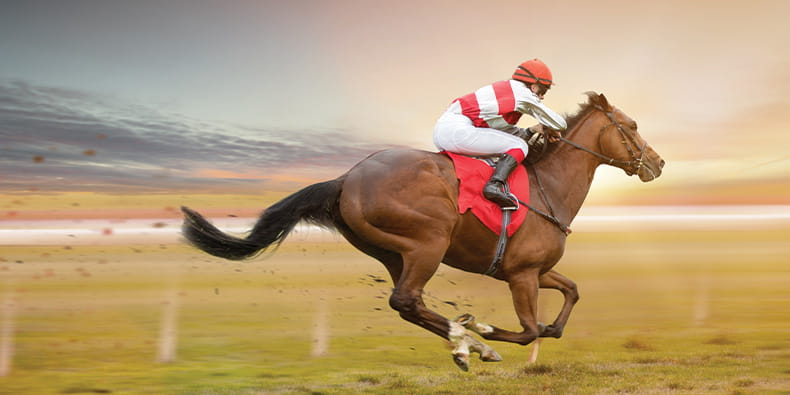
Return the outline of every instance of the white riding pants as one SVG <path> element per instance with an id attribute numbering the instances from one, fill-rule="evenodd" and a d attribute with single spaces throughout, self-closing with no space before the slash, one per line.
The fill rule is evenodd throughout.
<path id="1" fill-rule="evenodd" d="M 499 130 L 488 128 L 479 128 L 473 125 L 472 120 L 462 114 L 459 102 L 454 102 L 440 118 L 435 125 L 433 137 L 435 145 L 438 149 L 471 156 L 482 156 L 502 154 L 513 149 L 520 149 L 526 158 L 528 152 L 528 145 L 523 139 Z"/>

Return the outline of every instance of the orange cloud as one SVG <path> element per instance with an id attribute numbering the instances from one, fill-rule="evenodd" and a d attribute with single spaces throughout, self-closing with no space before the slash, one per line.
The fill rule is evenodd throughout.
<path id="1" fill-rule="evenodd" d="M 270 177 L 258 174 L 253 174 L 241 172 L 237 172 L 225 170 L 213 169 L 201 169 L 196 172 L 195 175 L 202 178 L 232 179 L 243 179 L 254 180 L 258 179 L 261 180 L 265 179 L 269 179 Z"/>
<path id="2" fill-rule="evenodd" d="M 263 180 L 269 181 L 275 184 L 284 184 L 307 185 L 327 179 L 332 177 L 312 171 L 303 172 L 298 169 L 289 169 L 288 173 L 275 173 L 271 172 L 266 174 L 259 174 L 224 170 L 214 169 L 201 169 L 196 172 L 195 176 L 202 178 L 224 179 Z"/>

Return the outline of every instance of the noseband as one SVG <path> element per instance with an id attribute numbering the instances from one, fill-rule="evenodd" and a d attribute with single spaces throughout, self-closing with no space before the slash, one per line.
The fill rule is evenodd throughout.
<path id="1" fill-rule="evenodd" d="M 647 141 L 640 147 L 639 147 L 634 136 L 627 133 L 621 124 L 616 120 L 613 112 L 607 111 L 596 105 L 594 108 L 606 114 L 611 123 L 603 126 L 599 131 L 598 141 L 602 152 L 601 139 L 604 131 L 613 126 L 615 126 L 622 138 L 621 142 L 631 156 L 633 160 L 626 161 L 613 158 L 587 148 L 567 139 L 564 137 L 560 137 L 561 141 L 581 150 L 600 158 L 608 164 L 614 166 L 624 169 L 629 176 L 637 174 L 643 166 L 643 159 L 647 146 Z M 638 153 L 633 148 L 633 147 L 638 147 Z M 645 169 L 650 170 L 646 166 Z"/>

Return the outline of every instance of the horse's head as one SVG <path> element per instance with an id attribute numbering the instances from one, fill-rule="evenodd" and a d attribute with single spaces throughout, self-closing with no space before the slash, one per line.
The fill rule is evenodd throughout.
<path id="1" fill-rule="evenodd" d="M 660 176 L 665 162 L 655 151 L 640 135 L 637 131 L 637 125 L 635 121 L 622 111 L 610 105 L 604 94 L 588 93 L 589 99 L 588 105 L 603 115 L 599 117 L 598 149 L 601 151 L 596 154 L 602 158 L 602 162 L 623 169 L 629 176 L 636 174 L 644 182 L 652 181 Z"/>

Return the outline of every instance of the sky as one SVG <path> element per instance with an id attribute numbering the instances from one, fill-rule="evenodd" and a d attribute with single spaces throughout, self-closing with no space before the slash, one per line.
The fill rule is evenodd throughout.
<path id="1" fill-rule="evenodd" d="M 647 185 L 626 177 L 622 170 L 600 167 L 591 195 L 622 196 L 624 202 L 649 195 L 694 200 L 694 196 L 735 194 L 744 202 L 788 203 L 790 199 L 790 95 L 789 24 L 790 2 L 782 0 L 709 2 L 671 1 L 413 1 L 389 2 L 368 0 L 212 1 L 197 0 L 141 1 L 70 0 L 66 1 L 5 1 L 0 16 L 0 191 L 15 192 L 76 190 L 141 192 L 293 189 L 339 175 L 372 152 L 393 146 L 433 150 L 431 129 L 451 100 L 492 82 L 508 78 L 519 63 L 537 56 L 551 67 L 556 83 L 543 102 L 559 113 L 574 114 L 587 91 L 598 91 L 639 123 L 640 133 L 667 162 L 663 177 Z M 525 115 L 520 126 L 535 123 Z"/>

